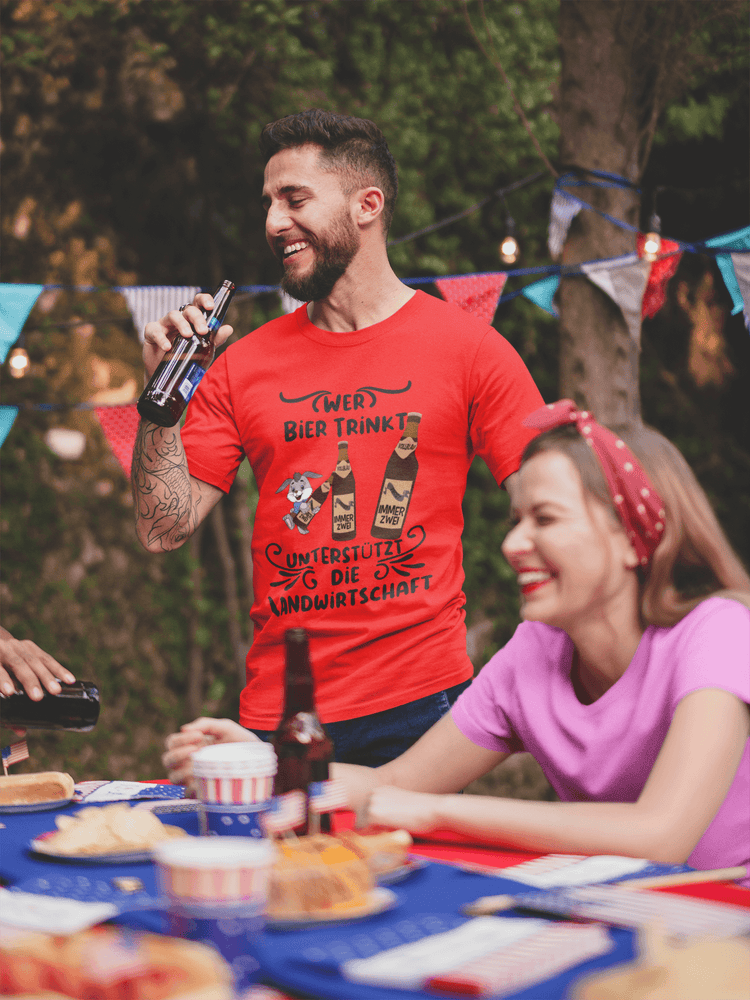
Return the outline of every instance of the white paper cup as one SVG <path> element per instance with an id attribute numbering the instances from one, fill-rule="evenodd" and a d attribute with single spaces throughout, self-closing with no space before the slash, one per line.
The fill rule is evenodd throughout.
<path id="1" fill-rule="evenodd" d="M 275 751 L 270 744 L 258 741 L 216 744 L 199 749 L 191 756 L 200 804 L 200 828 L 203 835 L 263 837 L 262 816 L 270 807 L 277 764 Z"/>
<path id="2" fill-rule="evenodd" d="M 172 935 L 213 945 L 231 966 L 236 990 L 244 990 L 256 980 L 260 968 L 254 950 L 255 939 L 264 926 L 270 874 L 276 851 L 271 841 L 229 837 L 192 837 L 158 844 L 154 850 L 158 886 L 168 908 L 169 930 Z"/>

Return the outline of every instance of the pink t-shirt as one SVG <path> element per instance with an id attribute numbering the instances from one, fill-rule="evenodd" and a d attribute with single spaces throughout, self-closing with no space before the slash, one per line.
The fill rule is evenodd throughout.
<path id="1" fill-rule="evenodd" d="M 284 689 L 284 632 L 294 626 L 308 629 L 317 708 L 323 723 L 352 719 L 408 703 L 471 678 L 473 670 L 466 651 L 461 537 L 467 472 L 476 453 L 483 457 L 499 483 L 518 468 L 524 446 L 536 434 L 521 421 L 543 401 L 519 355 L 498 332 L 464 310 L 420 291 L 386 321 L 356 331 L 332 334 L 311 324 L 304 306 L 253 331 L 228 348 L 211 367 L 192 398 L 182 435 L 191 475 L 228 491 L 244 455 L 252 466 L 260 494 L 253 529 L 254 642 L 247 659 L 247 683 L 240 700 L 240 723 L 251 728 L 275 729 L 281 713 Z M 418 423 L 409 422 L 409 413 L 422 415 Z"/>
<path id="2" fill-rule="evenodd" d="M 750 610 L 734 600 L 708 598 L 672 628 L 648 627 L 628 668 L 620 679 L 594 703 L 585 706 L 576 697 L 570 679 L 573 645 L 566 632 L 534 621 L 520 624 L 510 642 L 493 657 L 451 709 L 452 718 L 462 733 L 476 745 L 500 752 L 528 751 L 535 757 L 561 801 L 635 802 L 643 789 L 662 746 L 678 703 L 689 693 L 708 687 L 729 691 L 746 703 L 750 703 Z M 750 739 L 733 782 L 719 811 L 688 859 L 688 865 L 702 869 L 750 863 Z"/>

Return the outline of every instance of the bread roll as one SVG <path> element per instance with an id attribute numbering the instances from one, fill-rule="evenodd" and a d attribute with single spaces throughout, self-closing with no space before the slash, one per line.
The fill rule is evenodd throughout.
<path id="1" fill-rule="evenodd" d="M 69 774 L 61 772 L 42 772 L 34 774 L 10 775 L 0 776 L 0 805 L 20 806 L 71 798 L 74 793 L 74 780 Z"/>

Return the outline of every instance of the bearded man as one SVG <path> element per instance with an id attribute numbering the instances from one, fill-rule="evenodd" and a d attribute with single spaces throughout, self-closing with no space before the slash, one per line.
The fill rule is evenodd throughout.
<path id="1" fill-rule="evenodd" d="M 397 195 L 397 168 L 380 129 L 370 121 L 310 109 L 265 126 L 260 143 L 266 166 L 263 190 L 267 243 L 283 268 L 282 289 L 305 304 L 245 335 L 219 356 L 192 397 L 183 430 L 141 422 L 132 469 L 138 537 L 150 552 L 168 551 L 184 543 L 229 488 L 244 457 L 251 463 L 260 495 L 253 530 L 255 640 L 247 658 L 247 684 L 240 697 L 240 724 L 268 740 L 281 715 L 284 686 L 284 633 L 303 626 L 309 634 L 317 710 L 334 744 L 337 760 L 376 766 L 401 754 L 446 711 L 474 673 L 466 649 L 461 540 L 463 495 L 472 458 L 480 453 L 500 484 L 507 484 L 532 433 L 521 421 L 543 401 L 517 352 L 492 328 L 455 306 L 402 284 L 388 261 L 386 239 Z M 185 311 L 174 311 L 145 328 L 144 363 L 149 377 L 176 337 L 205 332 L 212 296 L 201 293 Z M 229 720 L 198 720 L 170 739 L 164 760 L 174 781 L 184 779 L 187 756 L 201 733 L 232 739 Z M 225 325 L 215 337 L 218 346 L 233 332 Z"/>

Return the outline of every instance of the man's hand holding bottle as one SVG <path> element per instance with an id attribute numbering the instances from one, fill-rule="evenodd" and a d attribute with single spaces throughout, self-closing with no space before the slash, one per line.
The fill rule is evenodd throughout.
<path id="1" fill-rule="evenodd" d="M 198 293 L 191 304 L 186 306 L 181 310 L 172 310 L 159 320 L 150 322 L 145 326 L 143 356 L 147 378 L 151 377 L 177 337 L 181 336 L 187 340 L 191 339 L 194 334 L 204 335 L 208 334 L 207 316 L 214 310 L 214 297 L 208 293 Z M 233 333 L 233 327 L 225 323 L 215 333 L 213 337 L 215 347 L 221 346 Z"/>

